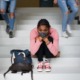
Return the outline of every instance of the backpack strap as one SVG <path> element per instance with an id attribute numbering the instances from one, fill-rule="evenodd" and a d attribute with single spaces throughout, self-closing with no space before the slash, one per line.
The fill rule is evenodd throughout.
<path id="1" fill-rule="evenodd" d="M 16 58 L 15 57 L 14 53 L 12 54 L 11 55 L 11 64 L 15 63 L 13 61 L 15 60 L 12 60 Z"/>
<path id="2" fill-rule="evenodd" d="M 31 71 L 31 79 L 33 80 L 33 68 Z"/>
<path id="3" fill-rule="evenodd" d="M 6 75 L 11 69 L 11 67 L 9 67 L 9 68 L 4 74 L 4 79 Z"/>
<path id="4" fill-rule="evenodd" d="M 26 56 L 24 52 L 20 52 L 19 55 L 22 54 L 23 54 L 24 59 Z"/>

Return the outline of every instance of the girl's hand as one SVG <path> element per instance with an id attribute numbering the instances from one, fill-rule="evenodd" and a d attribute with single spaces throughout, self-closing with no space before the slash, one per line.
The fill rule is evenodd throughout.
<path id="1" fill-rule="evenodd" d="M 37 40 L 41 42 L 42 41 L 42 37 L 38 36 L 37 38 L 36 36 L 36 42 Z"/>
<path id="2" fill-rule="evenodd" d="M 47 37 L 42 40 L 46 43 L 47 46 L 50 42 Z"/>
<path id="3" fill-rule="evenodd" d="M 57 4 L 58 1 L 57 0 L 53 0 L 53 3 L 56 4 Z"/>

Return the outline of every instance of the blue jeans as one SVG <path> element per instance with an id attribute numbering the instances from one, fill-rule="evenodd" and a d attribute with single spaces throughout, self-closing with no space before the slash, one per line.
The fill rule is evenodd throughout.
<path id="1" fill-rule="evenodd" d="M 58 0 L 58 4 L 62 12 L 63 17 L 62 20 L 62 30 L 63 32 L 66 31 L 67 25 L 70 25 L 74 19 L 76 15 L 76 14 L 78 11 L 78 7 L 75 0 Z M 71 13 L 67 13 L 69 12 L 68 7 L 69 6 L 72 12 Z"/>
<path id="2" fill-rule="evenodd" d="M 10 13 L 14 13 L 15 11 L 16 4 L 16 0 L 8 0 L 10 1 L 9 10 Z M 2 9 L 6 11 L 7 2 L 8 1 L 2 0 L 0 2 L 0 9 Z"/>
<path id="3" fill-rule="evenodd" d="M 16 4 L 16 0 L 8 0 L 10 2 L 9 7 L 9 13 L 14 14 L 14 16 L 12 17 L 10 16 L 9 18 L 8 15 L 6 12 L 7 4 L 7 0 L 2 0 L 1 1 L 0 5 L 1 11 L 3 11 L 1 10 L 5 10 L 3 12 L 1 12 L 2 16 L 6 22 L 7 24 L 8 26 L 9 24 L 10 30 L 13 30 L 14 28 L 15 16 L 15 10 Z"/>

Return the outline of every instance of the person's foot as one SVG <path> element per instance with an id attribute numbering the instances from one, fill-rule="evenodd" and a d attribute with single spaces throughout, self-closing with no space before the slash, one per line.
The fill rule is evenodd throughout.
<path id="1" fill-rule="evenodd" d="M 80 20 L 79 19 L 78 24 L 80 24 Z"/>
<path id="2" fill-rule="evenodd" d="M 77 16 L 76 15 L 75 20 L 79 20 L 79 16 Z"/>
<path id="3" fill-rule="evenodd" d="M 67 38 L 68 38 L 68 34 L 66 32 L 62 32 L 62 37 Z"/>
<path id="4" fill-rule="evenodd" d="M 37 67 L 37 71 L 40 72 L 44 71 L 43 70 L 43 62 L 39 62 Z"/>
<path id="5" fill-rule="evenodd" d="M 67 32 L 71 34 L 72 32 L 71 27 L 70 29 L 70 25 L 67 25 Z"/>
<path id="6" fill-rule="evenodd" d="M 45 70 L 46 72 L 50 72 L 51 71 L 51 67 L 49 62 L 45 62 L 44 65 Z"/>
<path id="7" fill-rule="evenodd" d="M 9 33 L 9 28 L 10 30 L 9 25 L 7 25 L 6 28 L 6 33 L 10 34 Z"/>
<path id="8" fill-rule="evenodd" d="M 9 31 L 9 38 L 13 38 L 14 36 L 13 35 L 13 31 Z"/>

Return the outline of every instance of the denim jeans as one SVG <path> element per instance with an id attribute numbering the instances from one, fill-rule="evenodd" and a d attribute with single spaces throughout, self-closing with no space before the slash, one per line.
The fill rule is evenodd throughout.
<path id="1" fill-rule="evenodd" d="M 62 30 L 63 32 L 66 31 L 67 27 L 67 25 L 70 25 L 74 19 L 76 15 L 76 14 L 78 11 L 78 7 L 75 0 L 58 0 L 58 4 L 62 12 L 63 17 L 62 20 Z M 68 6 L 69 6 L 72 12 L 68 14 L 69 10 L 68 11 Z"/>
<path id="2" fill-rule="evenodd" d="M 9 1 L 10 2 L 9 5 L 9 13 L 14 13 L 15 14 L 16 1 L 17 0 L 1 0 L 0 7 L 1 5 L 1 10 L 4 10 L 4 13 L 1 13 L 4 20 L 6 21 L 7 25 L 9 25 L 11 31 L 12 30 L 14 29 L 15 17 L 15 15 L 13 18 L 8 16 L 7 12 L 6 14 L 7 2 Z"/>
<path id="3" fill-rule="evenodd" d="M 9 0 L 10 1 L 9 10 L 10 13 L 14 13 L 15 11 L 16 4 L 16 0 Z M 2 9 L 6 11 L 7 1 L 7 0 L 0 0 L 0 9 Z"/>

